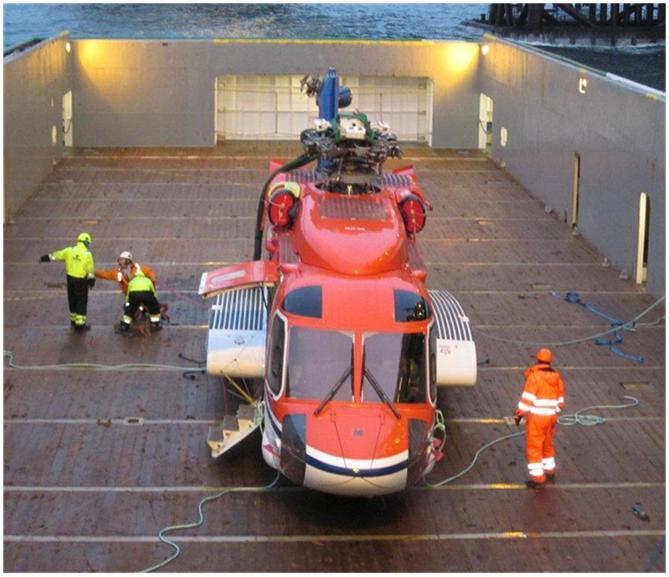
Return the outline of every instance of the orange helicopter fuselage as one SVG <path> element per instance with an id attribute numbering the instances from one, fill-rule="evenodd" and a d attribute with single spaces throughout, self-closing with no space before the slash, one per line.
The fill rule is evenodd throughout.
<path id="1" fill-rule="evenodd" d="M 299 182 L 299 193 L 290 174 L 277 174 L 269 190 L 274 192 L 289 180 L 296 201 L 289 219 L 268 229 L 266 247 L 280 274 L 273 295 L 268 324 L 265 388 L 265 421 L 262 452 L 266 462 L 296 483 L 321 491 L 340 494 L 373 496 L 400 491 L 417 482 L 435 463 L 433 430 L 435 422 L 436 394 L 432 304 L 425 286 L 426 271 L 400 208 L 401 200 L 410 195 L 423 199 L 412 169 L 406 168 L 394 172 L 403 176 L 399 186 L 380 185 L 362 194 L 327 192 L 312 182 Z M 269 194 L 265 206 L 271 210 Z"/>

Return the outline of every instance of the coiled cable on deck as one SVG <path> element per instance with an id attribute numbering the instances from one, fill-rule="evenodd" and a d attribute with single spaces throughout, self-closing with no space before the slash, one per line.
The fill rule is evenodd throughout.
<path id="1" fill-rule="evenodd" d="M 174 553 L 169 557 L 159 563 L 141 571 L 143 573 L 152 572 L 166 566 L 181 555 L 181 549 L 178 544 L 165 535 L 169 532 L 178 531 L 200 527 L 204 522 L 204 515 L 203 506 L 208 502 L 216 500 L 227 494 L 233 493 L 250 492 L 260 492 L 268 490 L 274 487 L 280 478 L 280 473 L 277 473 L 273 481 L 267 485 L 259 487 L 232 487 L 224 490 L 214 495 L 203 498 L 198 505 L 198 520 L 192 523 L 169 526 L 161 530 L 158 535 L 160 541 L 174 548 Z"/>
<path id="2" fill-rule="evenodd" d="M 640 401 L 636 398 L 632 396 L 624 396 L 623 398 L 631 400 L 632 402 L 620 405 L 594 405 L 583 408 L 572 414 L 559 415 L 558 420 L 558 424 L 565 426 L 579 425 L 586 426 L 592 426 L 602 424 L 606 422 L 605 418 L 600 416 L 588 414 L 582 414 L 587 411 L 606 409 L 618 409 L 631 408 L 639 405 Z"/>

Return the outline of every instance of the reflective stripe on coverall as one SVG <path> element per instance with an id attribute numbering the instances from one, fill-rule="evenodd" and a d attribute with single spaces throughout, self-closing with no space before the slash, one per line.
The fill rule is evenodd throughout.
<path id="1" fill-rule="evenodd" d="M 529 368 L 525 371 L 526 381 L 524 389 L 516 411 L 516 415 L 527 415 L 526 436 L 526 453 L 529 473 L 532 480 L 538 483 L 544 482 L 546 473 L 553 476 L 556 467 L 555 460 L 555 451 L 553 443 L 553 436 L 557 420 L 557 415 L 564 407 L 564 384 L 558 372 L 553 369 L 547 364 L 540 363 Z"/>

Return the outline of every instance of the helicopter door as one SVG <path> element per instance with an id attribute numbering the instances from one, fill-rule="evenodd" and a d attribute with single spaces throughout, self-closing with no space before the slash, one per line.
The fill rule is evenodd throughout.
<path id="1" fill-rule="evenodd" d="M 205 298 L 214 296 L 227 290 L 247 286 L 267 286 L 275 284 L 278 279 L 278 269 L 275 261 L 251 261 L 244 263 L 236 264 L 203 273 L 201 279 L 198 294 Z"/>
<path id="2" fill-rule="evenodd" d="M 210 311 L 207 345 L 207 373 L 215 375 L 228 375 L 234 377 L 262 378 L 264 374 L 267 322 L 270 303 L 269 287 L 275 284 L 278 279 L 278 270 L 275 263 L 268 261 L 253 261 L 206 272 L 202 276 L 198 293 L 205 298 L 217 297 Z"/>

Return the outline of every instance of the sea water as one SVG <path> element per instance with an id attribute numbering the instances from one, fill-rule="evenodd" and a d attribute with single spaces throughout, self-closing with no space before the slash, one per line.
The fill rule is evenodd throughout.
<path id="1" fill-rule="evenodd" d="M 4 4 L 4 48 L 37 37 L 49 37 L 68 29 L 73 38 L 99 37 L 106 38 L 171 38 L 175 39 L 252 38 L 312 39 L 316 38 L 357 39 L 459 39 L 472 40 L 480 38 L 481 31 L 460 25 L 463 20 L 478 18 L 487 11 L 487 4 L 381 4 Z"/>
<path id="2" fill-rule="evenodd" d="M 476 20 L 488 10 L 488 4 L 394 4 L 386 3 L 364 4 L 110 4 L 6 4 L 4 8 L 4 48 L 9 47 L 36 37 L 47 38 L 66 30 L 75 38 L 95 37 L 99 38 L 172 39 L 251 38 L 308 39 L 429 39 L 480 40 L 483 30 L 462 24 L 467 20 Z M 590 49 L 582 47 L 542 47 L 586 65 L 623 76 L 661 90 L 665 90 L 665 46 L 661 45 L 654 48 Z"/>

